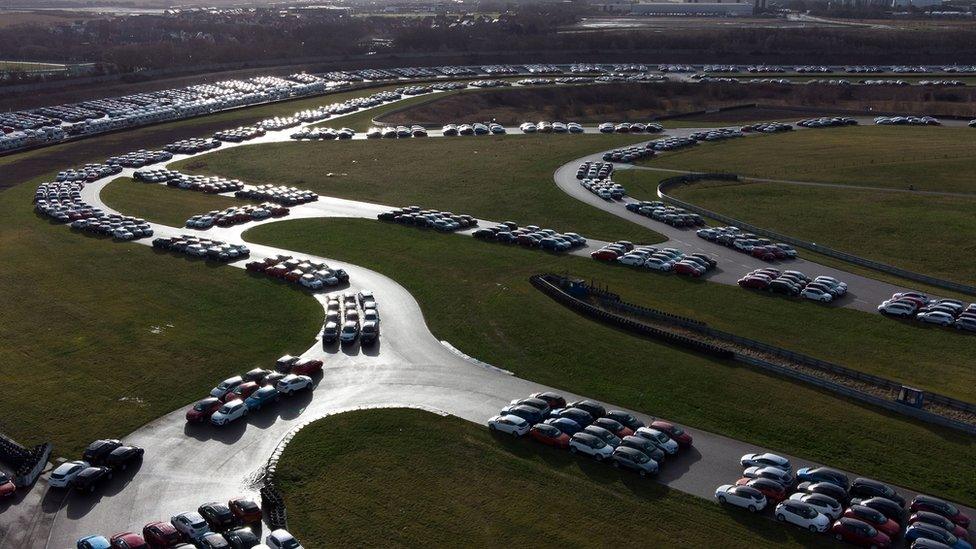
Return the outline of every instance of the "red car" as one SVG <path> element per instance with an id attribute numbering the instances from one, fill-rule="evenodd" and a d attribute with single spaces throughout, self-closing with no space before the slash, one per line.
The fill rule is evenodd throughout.
<path id="1" fill-rule="evenodd" d="M 751 251 L 751 255 L 754 257 L 759 258 L 765 261 L 772 261 L 776 259 L 775 253 L 770 247 L 766 246 L 755 246 Z"/>
<path id="2" fill-rule="evenodd" d="M 839 541 L 844 541 L 856 545 L 867 547 L 875 547 L 879 549 L 890 547 L 891 541 L 889 537 L 869 524 L 860 520 L 846 517 L 843 517 L 834 522 L 830 530 L 831 534 Z"/>
<path id="3" fill-rule="evenodd" d="M 913 500 L 910 507 L 911 512 L 925 511 L 935 513 L 944 516 L 956 524 L 968 530 L 970 523 L 970 518 L 964 514 L 954 505 L 948 502 L 930 496 L 922 495 L 918 495 Z"/>
<path id="4" fill-rule="evenodd" d="M 110 538 L 111 548 L 114 549 L 150 549 L 149 545 L 145 541 L 142 536 L 131 532 L 116 533 Z"/>
<path id="5" fill-rule="evenodd" d="M 228 507 L 234 515 L 244 524 L 250 524 L 259 523 L 263 517 L 261 508 L 254 500 L 242 497 L 228 500 Z"/>
<path id="6" fill-rule="evenodd" d="M 592 424 L 601 427 L 609 431 L 621 439 L 626 436 L 630 436 L 634 435 L 634 430 L 633 430 L 619 422 L 613 419 L 605 417 L 602 417 L 595 420 Z"/>
<path id="7" fill-rule="evenodd" d="M 210 418 L 223 404 L 221 400 L 213 397 L 209 397 L 196 402 L 186 413 L 186 420 L 189 422 L 204 422 L 209 420 Z"/>
<path id="8" fill-rule="evenodd" d="M 911 515 L 908 521 L 909 525 L 917 522 L 935 525 L 948 531 L 957 537 L 964 540 L 969 540 L 969 535 L 968 530 L 954 523 L 950 520 L 938 514 L 925 511 L 920 511 Z"/>
<path id="9" fill-rule="evenodd" d="M 760 276 L 748 275 L 738 280 L 738 285 L 743 288 L 762 289 L 768 288 L 770 281 L 768 278 Z"/>
<path id="10" fill-rule="evenodd" d="M 896 537 L 901 532 L 901 526 L 896 522 L 888 518 L 878 510 L 868 507 L 860 505 L 851 505 L 842 516 L 866 522 L 890 538 Z"/>
<path id="11" fill-rule="evenodd" d="M 544 444 L 564 449 L 569 447 L 570 436 L 563 432 L 553 425 L 543 423 L 539 423 L 530 428 L 529 435 L 535 440 Z"/>
<path id="12" fill-rule="evenodd" d="M 306 360 L 295 363 L 290 370 L 290 374 L 311 376 L 322 371 L 323 363 L 321 360 L 316 360 Z"/>
<path id="13" fill-rule="evenodd" d="M 261 261 L 250 261 L 245 266 L 246 270 L 251 272 L 262 273 L 269 267 L 265 262 Z"/>
<path id="14" fill-rule="evenodd" d="M 150 547 L 155 548 L 163 549 L 175 546 L 183 539 L 178 530 L 169 522 L 158 521 L 147 524 L 143 529 L 142 533 L 143 537 Z"/>
<path id="15" fill-rule="evenodd" d="M 780 270 L 772 268 L 764 268 L 753 271 L 751 274 L 754 275 L 765 276 L 771 279 L 778 277 L 782 274 Z"/>
<path id="16" fill-rule="evenodd" d="M 0 498 L 8 497 L 13 496 L 16 491 L 16 486 L 13 482 L 11 478 L 5 474 L 0 471 Z"/>
<path id="17" fill-rule="evenodd" d="M 652 422 L 650 426 L 653 428 L 663 432 L 676 441 L 681 448 L 688 448 L 692 446 L 693 442 L 693 438 L 681 428 L 669 422 L 658 420 Z"/>
<path id="18" fill-rule="evenodd" d="M 255 391 L 261 387 L 261 385 L 253 381 L 251 382 L 246 382 L 239 385 L 234 389 L 226 394 L 224 397 L 224 403 L 236 400 L 245 400 Z"/>
<path id="19" fill-rule="evenodd" d="M 591 253 L 591 258 L 602 261 L 614 261 L 621 255 L 614 251 L 610 250 L 604 250 L 602 249 Z"/>
<path id="20" fill-rule="evenodd" d="M 547 391 L 545 392 L 539 392 L 531 394 L 530 397 L 540 399 L 546 402 L 550 407 L 553 410 L 566 407 L 566 400 L 559 394 Z"/>
<path id="21" fill-rule="evenodd" d="M 673 269 L 675 273 L 680 274 L 686 275 L 694 277 L 699 277 L 703 272 L 703 270 L 690 264 L 686 262 L 678 262 Z"/>
<path id="22" fill-rule="evenodd" d="M 786 499 L 788 495 L 785 488 L 779 483 L 773 480 L 764 478 L 754 478 L 742 477 L 735 484 L 740 486 L 744 485 L 754 488 L 763 494 L 769 500 L 774 503 L 778 503 Z"/>

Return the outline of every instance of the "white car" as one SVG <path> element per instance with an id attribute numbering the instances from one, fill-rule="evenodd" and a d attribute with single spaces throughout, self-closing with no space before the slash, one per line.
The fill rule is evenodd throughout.
<path id="1" fill-rule="evenodd" d="M 653 270 L 665 272 L 672 270 L 674 264 L 670 261 L 660 258 L 650 257 L 652 258 L 647 259 L 643 265 L 646 268 Z"/>
<path id="2" fill-rule="evenodd" d="M 740 463 L 743 468 L 752 467 L 775 467 L 789 472 L 793 469 L 788 458 L 772 453 L 752 453 L 743 455 L 740 459 Z"/>
<path id="3" fill-rule="evenodd" d="M 276 385 L 278 392 L 285 395 L 290 395 L 297 391 L 312 387 L 312 380 L 309 376 L 290 374 L 280 380 Z"/>
<path id="4" fill-rule="evenodd" d="M 211 416 L 211 423 L 218 426 L 221 426 L 241 418 L 247 415 L 248 409 L 243 400 L 235 400 L 226 403 Z"/>
<path id="5" fill-rule="evenodd" d="M 530 430 L 531 426 L 528 421 L 518 416 L 510 415 L 497 415 L 490 418 L 487 423 L 490 430 L 494 431 L 498 431 L 510 434 L 514 436 L 521 436 L 525 434 Z"/>
<path id="6" fill-rule="evenodd" d="M 767 501 L 766 497 L 760 492 L 754 488 L 747 486 L 727 485 L 720 486 L 716 489 L 715 496 L 720 503 L 724 504 L 728 504 L 747 509 L 752 512 L 758 512 L 765 508 Z"/>
<path id="7" fill-rule="evenodd" d="M 598 130 L 602 133 L 613 133 L 615 129 L 614 124 L 610 122 L 601 123 L 598 127 Z"/>
<path id="8" fill-rule="evenodd" d="M 636 430 L 635 435 L 642 438 L 649 440 L 668 455 L 673 455 L 677 454 L 679 447 L 676 441 L 673 440 L 665 433 L 656 429 L 645 427 L 641 427 Z"/>
<path id="9" fill-rule="evenodd" d="M 833 520 L 835 520 L 840 517 L 843 511 L 841 504 L 829 496 L 822 494 L 806 494 L 797 492 L 791 495 L 788 501 L 796 501 L 804 503 L 813 507 L 819 512 Z"/>
<path id="10" fill-rule="evenodd" d="M 791 473 L 782 469 L 775 467 L 764 467 L 755 466 L 746 468 L 743 472 L 743 476 L 749 478 L 767 478 L 775 481 L 781 484 L 785 487 L 789 486 L 793 480 Z"/>
<path id="11" fill-rule="evenodd" d="M 243 378 L 240 376 L 236 376 L 224 380 L 210 391 L 210 396 L 222 399 L 227 394 L 244 382 Z"/>
<path id="12" fill-rule="evenodd" d="M 70 484 L 71 480 L 79 473 L 90 466 L 88 462 L 82 461 L 71 461 L 63 464 L 56 468 L 52 473 L 49 479 L 49 486 L 53 488 L 67 488 Z"/>
<path id="13" fill-rule="evenodd" d="M 916 316 L 916 320 L 927 323 L 935 324 L 941 326 L 949 326 L 955 322 L 954 316 L 944 311 L 931 311 L 920 313 Z"/>
<path id="14" fill-rule="evenodd" d="M 885 300 L 878 308 L 879 313 L 905 318 L 910 317 L 915 314 L 918 308 L 916 304 L 908 301 L 890 300 Z"/>
<path id="15" fill-rule="evenodd" d="M 305 287 L 313 290 L 317 290 L 322 288 L 324 284 L 323 281 L 316 277 L 312 274 L 303 274 L 299 280 L 301 285 Z"/>
<path id="16" fill-rule="evenodd" d="M 286 530 L 282 529 L 278 529 L 271 532 L 266 538 L 265 542 L 271 549 L 304 549 L 293 536 Z"/>
<path id="17" fill-rule="evenodd" d="M 810 530 L 812 532 L 824 532 L 831 526 L 831 518 L 821 512 L 816 508 L 809 504 L 799 501 L 790 499 L 782 502 L 775 507 L 775 515 L 778 521 L 789 523 L 802 528 Z"/>
<path id="18" fill-rule="evenodd" d="M 614 447 L 608 444 L 603 440 L 593 434 L 585 432 L 578 432 L 573 434 L 570 440 L 569 447 L 571 453 L 581 453 L 592 457 L 598 461 L 608 458 L 613 454 Z"/>
<path id="19" fill-rule="evenodd" d="M 641 266 L 646 262 L 646 257 L 642 255 L 638 254 L 626 254 L 620 257 L 617 261 L 622 264 L 632 266 Z"/>
<path id="20" fill-rule="evenodd" d="M 806 287 L 800 294 L 801 297 L 808 299 L 825 303 L 831 302 L 833 298 L 833 295 L 816 288 Z"/>
<path id="21" fill-rule="evenodd" d="M 822 275 L 816 277 L 814 281 L 825 285 L 835 290 L 840 296 L 846 293 L 848 288 L 847 284 L 829 276 Z"/>
<path id="22" fill-rule="evenodd" d="M 171 523 L 178 531 L 191 540 L 198 540 L 210 533 L 210 529 L 207 523 L 199 513 L 195 512 L 187 512 L 172 517 Z"/>

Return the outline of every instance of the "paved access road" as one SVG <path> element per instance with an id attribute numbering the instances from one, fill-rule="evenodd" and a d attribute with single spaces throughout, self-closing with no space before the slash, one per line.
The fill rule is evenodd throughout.
<path id="1" fill-rule="evenodd" d="M 224 500 L 242 493 L 253 494 L 265 462 L 284 437 L 297 426 L 325 415 L 366 406 L 414 406 L 435 409 L 481 424 L 509 401 L 539 390 L 557 390 L 571 400 L 582 396 L 527 381 L 459 355 L 429 333 L 418 304 L 404 288 L 383 274 L 332 259 L 310 257 L 347 270 L 353 285 L 349 290 L 370 289 L 376 294 L 383 319 L 383 336 L 373 349 L 324 347 L 318 341 L 301 356 L 323 358 L 326 366 L 313 391 L 282 400 L 281 404 L 221 429 L 185 425 L 183 408 L 161 417 L 126 437 L 126 441 L 146 448 L 146 458 L 140 469 L 114 479 L 107 490 L 94 496 L 67 494 L 47 489 L 45 478 L 38 482 L 31 495 L 20 502 L 29 508 L 7 510 L 2 518 L 8 531 L 0 543 L 2 548 L 69 547 L 80 536 L 141 529 L 143 524 L 195 508 L 207 501 Z M 710 499 L 716 486 L 735 480 L 741 471 L 737 459 L 744 453 L 768 450 L 720 435 L 688 428 L 696 448 L 667 463 L 658 481 L 678 490 Z M 317 203 L 295 208 L 293 217 L 350 216 L 373 217 L 381 206 L 324 198 Z M 250 225 L 195 231 L 152 223 L 157 237 L 196 231 L 227 241 L 240 241 L 240 233 Z M 111 211 L 98 197 L 108 180 L 86 186 L 83 197 L 90 203 Z M 252 245 L 252 260 L 279 254 L 309 256 L 267 246 Z M 798 467 L 814 464 L 791 455 Z M 323 304 L 327 293 L 314 294 Z M 244 260 L 225 268 L 243 267 Z M 149 246 L 149 238 L 138 242 Z"/>

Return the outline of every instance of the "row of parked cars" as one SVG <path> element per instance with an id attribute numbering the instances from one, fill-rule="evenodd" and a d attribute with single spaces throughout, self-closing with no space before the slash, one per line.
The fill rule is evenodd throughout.
<path id="1" fill-rule="evenodd" d="M 496 135 L 505 134 L 506 130 L 502 125 L 495 123 L 488 123 L 490 124 L 481 123 L 467 124 L 469 123 L 457 124 L 452 123 L 442 126 L 442 135 L 446 137 L 463 136 L 479 136 L 492 134 Z"/>
<path id="2" fill-rule="evenodd" d="M 743 137 L 744 135 L 740 129 L 736 128 L 719 128 L 717 129 L 712 129 L 695 132 L 689 135 L 690 138 L 696 141 L 705 141 L 712 142 L 735 138 Z"/>
<path id="3" fill-rule="evenodd" d="M 814 301 L 829 303 L 847 294 L 847 284 L 832 277 L 823 275 L 818 276 L 812 279 L 800 271 L 789 270 L 783 271 L 771 268 L 765 268 L 752 271 L 738 280 L 738 286 L 745 288 L 764 290 L 788 296 L 797 296 Z"/>
<path id="4" fill-rule="evenodd" d="M 627 266 L 643 268 L 660 272 L 672 272 L 697 278 L 714 269 L 717 264 L 716 260 L 705 254 L 701 253 L 686 254 L 672 247 L 660 248 L 653 246 L 636 246 L 627 240 L 609 243 L 590 254 L 593 259 L 606 262 L 616 262 Z"/>
<path id="5" fill-rule="evenodd" d="M 664 131 L 664 127 L 660 124 L 656 123 L 639 123 L 641 122 L 631 123 L 625 122 L 621 123 L 605 122 L 598 125 L 598 130 L 602 133 L 659 133 Z"/>
<path id="6" fill-rule="evenodd" d="M 177 237 L 160 237 L 152 240 L 152 247 L 157 250 L 173 252 L 183 254 L 193 258 L 209 259 L 221 262 L 230 262 L 249 257 L 251 251 L 244 244 L 230 244 L 222 241 L 184 234 Z"/>
<path id="7" fill-rule="evenodd" d="M 665 460 L 692 446 L 692 437 L 677 425 L 661 420 L 653 420 L 649 426 L 629 412 L 608 409 L 593 400 L 584 400 L 568 403 L 561 395 L 551 392 L 538 392 L 527 398 L 514 400 L 486 422 L 491 431 L 519 437 L 526 435 L 542 444 L 568 450 L 572 453 L 591 457 L 598 461 L 607 461 L 616 468 L 636 471 L 641 477 L 657 474 Z"/>
<path id="8" fill-rule="evenodd" d="M 265 135 L 267 130 L 258 124 L 253 126 L 242 126 L 231 129 L 218 131 L 213 134 L 213 138 L 223 141 L 238 143 L 251 140 Z"/>
<path id="9" fill-rule="evenodd" d="M 349 276 L 344 269 L 333 269 L 323 262 L 306 259 L 295 258 L 287 255 L 279 255 L 261 260 L 249 262 L 245 265 L 246 271 L 263 274 L 273 278 L 296 284 L 313 291 L 348 283 Z"/>
<path id="10" fill-rule="evenodd" d="M 878 310 L 882 315 L 904 318 L 913 318 L 920 322 L 946 327 L 951 326 L 959 330 L 970 331 L 976 331 L 976 303 L 967 304 L 959 300 L 943 298 L 931 298 L 923 293 L 915 291 L 894 293 L 891 298 L 878 305 Z"/>
<path id="11" fill-rule="evenodd" d="M 379 326 L 380 322 L 376 300 L 372 292 L 364 289 L 356 294 L 349 292 L 340 295 L 330 296 L 326 306 L 326 317 L 323 325 L 322 340 L 324 345 L 330 345 L 339 342 L 343 345 L 352 344 L 358 339 L 361 345 L 371 345 L 379 339 Z"/>
<path id="12" fill-rule="evenodd" d="M 711 227 L 700 229 L 696 232 L 697 236 L 706 240 L 717 243 L 766 261 L 772 261 L 797 258 L 798 254 L 795 248 L 787 244 L 778 242 L 749 233 L 743 231 L 737 227 L 731 226 Z"/>
<path id="13" fill-rule="evenodd" d="M 164 150 L 176 154 L 195 154 L 217 148 L 221 146 L 223 142 L 218 139 L 210 138 L 189 138 L 171 143 L 164 146 Z"/>
<path id="14" fill-rule="evenodd" d="M 116 165 L 128 168 L 140 168 L 144 166 L 161 162 L 167 161 L 173 158 L 173 154 L 167 151 L 151 150 L 140 149 L 140 150 L 131 152 L 121 155 L 111 157 L 106 160 L 106 164 L 111 165 Z"/>
<path id="15" fill-rule="evenodd" d="M 465 214 L 455 214 L 449 211 L 442 211 L 430 209 L 423 209 L 419 206 L 406 206 L 377 214 L 377 218 L 382 221 L 391 221 L 399 224 L 432 229 L 443 232 L 452 232 L 477 226 L 478 222 L 473 216 Z"/>
<path id="16" fill-rule="evenodd" d="M 858 123 L 856 119 L 849 117 L 820 117 L 801 120 L 796 123 L 797 126 L 805 128 L 817 128 L 840 127 L 857 125 Z"/>
<path id="17" fill-rule="evenodd" d="M 838 540 L 861 546 L 881 549 L 892 546 L 895 539 L 903 535 L 905 543 L 913 548 L 931 549 L 936 548 L 972 549 L 968 539 L 970 520 L 953 504 L 930 496 L 918 495 L 906 506 L 906 499 L 889 485 L 866 478 L 855 478 L 852 482 L 845 473 L 828 467 L 804 467 L 793 471 L 789 458 L 771 453 L 751 453 L 741 457 L 742 475 L 734 484 L 721 485 L 716 489 L 715 496 L 720 503 L 758 512 L 772 508 L 772 514 L 777 520 L 817 533 L 828 533 Z"/>
<path id="18" fill-rule="evenodd" d="M 240 189 L 235 192 L 235 197 L 243 199 L 249 199 L 264 200 L 287 206 L 292 206 L 317 201 L 320 195 L 311 191 L 288 186 L 278 186 L 270 184 L 261 185 Z"/>
<path id="19" fill-rule="evenodd" d="M 654 140 L 648 143 L 647 147 L 657 152 L 678 150 L 684 148 L 696 145 L 698 141 L 689 137 L 680 137 L 675 136 L 671 137 L 666 137 Z"/>
<path id="20" fill-rule="evenodd" d="M 118 241 L 130 241 L 152 236 L 154 232 L 149 223 L 144 219 L 118 214 L 107 214 L 99 216 L 88 217 L 72 221 L 69 225 L 72 229 L 98 235 L 109 236 Z"/>
<path id="21" fill-rule="evenodd" d="M 874 119 L 874 123 L 877 125 L 910 125 L 933 126 L 941 125 L 941 122 L 936 118 L 929 116 L 879 116 Z"/>
<path id="22" fill-rule="evenodd" d="M 585 178 L 592 179 L 608 179 L 612 176 L 614 169 L 613 164 L 608 162 L 585 161 L 577 168 L 576 179 L 580 180 Z"/>
<path id="23" fill-rule="evenodd" d="M 612 162 L 631 163 L 643 159 L 652 157 L 656 154 L 655 150 L 649 145 L 634 145 L 626 147 L 611 150 L 603 153 L 602 159 L 607 162 Z"/>
<path id="24" fill-rule="evenodd" d="M 580 180 L 580 185 L 587 190 L 605 200 L 620 200 L 627 194 L 625 188 L 621 185 L 609 179 L 594 179 L 587 178 Z"/>
<path id="25" fill-rule="evenodd" d="M 244 187 L 244 183 L 236 179 L 229 179 L 218 176 L 192 175 L 181 173 L 177 171 L 162 169 L 139 171 L 134 174 L 137 180 L 150 183 L 164 183 L 169 187 L 200 192 L 208 194 L 216 194 L 241 191 Z"/>
<path id="26" fill-rule="evenodd" d="M 558 121 L 551 122 L 547 121 L 541 121 L 536 123 L 530 122 L 524 122 L 518 128 L 524 133 L 568 133 L 579 134 L 584 133 L 584 127 L 578 123 L 574 122 L 565 123 Z"/>
<path id="27" fill-rule="evenodd" d="M 194 403 L 187 411 L 185 415 L 187 423 L 209 423 L 215 426 L 224 426 L 246 416 L 249 412 L 256 411 L 280 401 L 281 396 L 290 396 L 300 391 L 313 389 L 313 377 L 322 371 L 323 364 L 321 360 L 309 359 L 303 360 L 290 354 L 277 359 L 274 371 L 260 368 L 256 368 L 244 374 L 227 378 L 211 389 L 209 396 Z"/>
<path id="28" fill-rule="evenodd" d="M 223 227 L 228 227 L 253 221 L 257 221 L 273 217 L 278 218 L 285 216 L 290 212 L 289 208 L 269 202 L 256 205 L 251 204 L 230 207 L 223 210 L 214 210 L 204 214 L 194 215 L 186 221 L 185 226 L 189 228 L 202 229 L 208 229 L 214 226 Z"/>
<path id="29" fill-rule="evenodd" d="M 124 443 L 116 439 L 105 439 L 94 441 L 86 447 L 81 460 L 69 461 L 60 465 L 51 473 L 48 483 L 51 488 L 64 489 L 73 489 L 79 491 L 92 493 L 113 478 L 114 473 L 126 470 L 131 465 L 138 464 L 144 458 L 144 449 L 134 445 Z"/>
<path id="30" fill-rule="evenodd" d="M 55 182 L 69 182 L 73 181 L 82 182 L 92 182 L 102 178 L 117 174 L 122 171 L 122 166 L 115 164 L 106 164 L 90 163 L 78 168 L 74 168 L 62 171 L 57 174 L 55 178 Z"/>
<path id="31" fill-rule="evenodd" d="M 544 228 L 534 225 L 530 225 L 522 227 L 512 221 L 507 221 L 495 226 L 479 229 L 473 232 L 472 236 L 478 239 L 508 244 L 517 244 L 524 247 L 540 249 L 555 252 L 564 252 L 586 245 L 586 239 L 575 232 L 560 233 L 552 229 Z"/>
<path id="32" fill-rule="evenodd" d="M 398 126 L 374 127 L 369 128 L 366 133 L 367 139 L 375 139 L 380 138 L 389 139 L 419 137 L 428 137 L 427 129 L 420 125 L 405 126 L 404 124 Z"/>
<path id="33" fill-rule="evenodd" d="M 262 545 L 259 531 L 263 512 L 259 504 L 249 498 L 237 497 L 226 502 L 210 502 L 202 505 L 194 512 L 186 512 L 175 515 L 168 521 L 156 521 L 146 524 L 140 534 L 133 532 L 119 532 L 107 538 L 99 535 L 85 536 L 75 543 L 78 549 L 302 549 L 300 545 L 288 531 L 281 529 L 270 532 Z"/>
<path id="34" fill-rule="evenodd" d="M 762 122 L 741 127 L 740 131 L 744 133 L 778 133 L 790 131 L 794 129 L 791 124 L 779 122 Z"/>
<path id="35" fill-rule="evenodd" d="M 344 127 L 337 130 L 333 128 L 316 128 L 304 127 L 295 132 L 290 135 L 290 139 L 297 140 L 340 140 L 351 139 L 356 135 L 356 131 L 350 128 Z"/>
<path id="36" fill-rule="evenodd" d="M 637 201 L 635 202 L 629 202 L 624 206 L 627 210 L 653 219 L 675 227 L 688 227 L 701 226 L 705 224 L 704 219 L 698 214 L 686 210 L 682 208 L 669 205 L 661 201 Z"/>

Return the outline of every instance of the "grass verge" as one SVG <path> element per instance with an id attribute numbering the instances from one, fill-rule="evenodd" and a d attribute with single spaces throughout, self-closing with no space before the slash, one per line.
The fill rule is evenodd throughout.
<path id="1" fill-rule="evenodd" d="M 665 240 L 661 235 L 605 212 L 599 211 L 565 194 L 554 185 L 551 174 L 563 163 L 594 152 L 643 139 L 635 136 L 605 135 L 512 135 L 499 137 L 278 143 L 236 147 L 176 163 L 173 168 L 186 172 L 211 174 L 240 179 L 251 184 L 276 183 L 310 189 L 322 195 L 399 206 L 412 204 L 470 214 L 484 219 L 503 220 L 512 219 L 520 223 L 547 226 L 562 231 L 575 231 L 587 237 L 606 239 L 625 239 L 651 243 Z"/>
<path id="2" fill-rule="evenodd" d="M 719 285 L 605 266 L 591 260 L 485 243 L 467 237 L 441 234 L 365 220 L 314 219 L 288 221 L 256 227 L 244 234 L 248 240 L 353 262 L 394 277 L 416 297 L 434 334 L 469 354 L 529 379 L 727 435 L 969 503 L 976 501 L 976 487 L 971 482 L 976 439 L 853 403 L 824 392 L 744 368 L 627 335 L 578 316 L 532 288 L 527 279 L 537 272 L 569 272 L 608 286 L 628 300 L 701 319 L 718 328 L 837 361 L 856 368 L 972 398 L 971 340 L 954 334 L 920 329 L 861 312 L 793 302 Z"/>
<path id="3" fill-rule="evenodd" d="M 303 429 L 288 445 L 279 462 L 276 475 L 285 495 L 290 527 L 306 547 L 350 546 L 441 547 L 456 546 L 460 538 L 468 546 L 491 547 L 544 544 L 574 547 L 604 545 L 596 540 L 619 539 L 623 525 L 627 536 L 648 546 L 797 547 L 826 547 L 832 541 L 758 517 L 729 510 L 639 477 L 526 440 L 495 437 L 482 426 L 417 410 L 392 409 L 349 412 L 317 421 Z"/>

